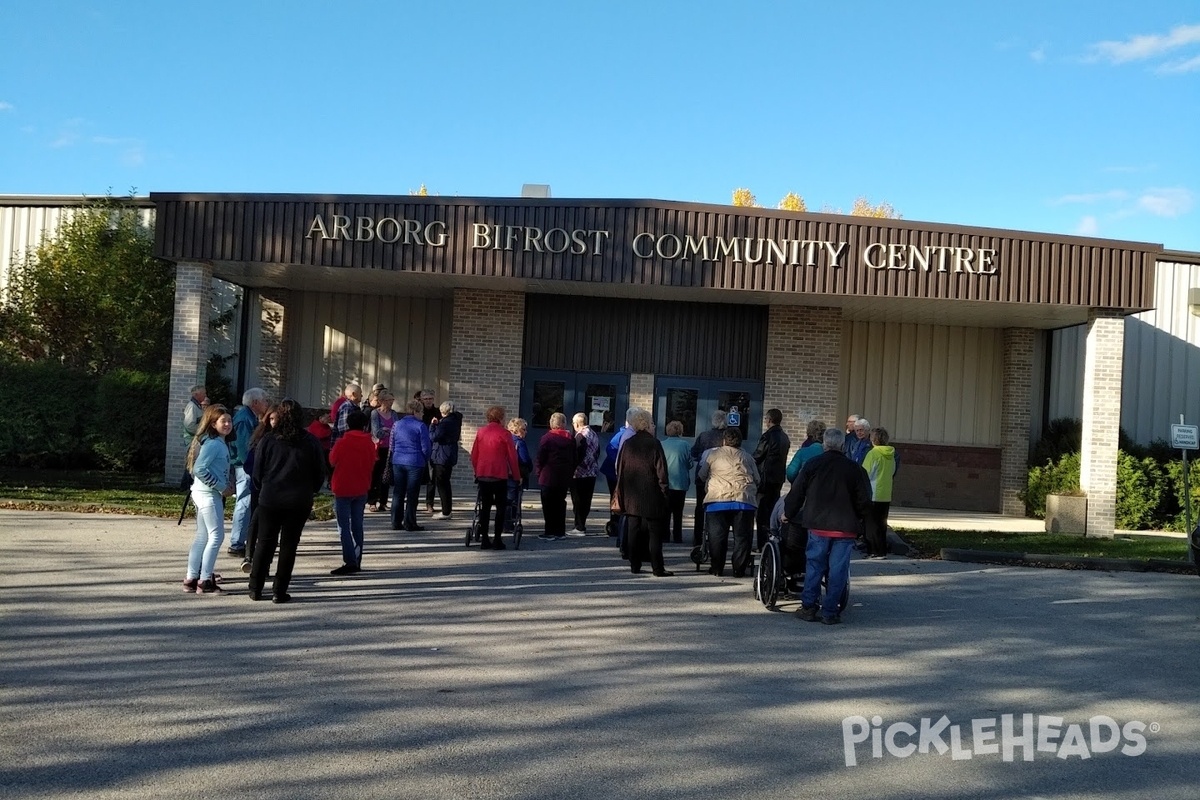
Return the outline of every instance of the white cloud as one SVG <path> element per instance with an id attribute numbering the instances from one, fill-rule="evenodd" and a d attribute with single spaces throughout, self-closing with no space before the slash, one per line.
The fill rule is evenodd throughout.
<path id="1" fill-rule="evenodd" d="M 1158 67 L 1155 72 L 1159 74 L 1179 74 L 1196 71 L 1200 71 L 1200 55 L 1185 60 L 1169 62 Z"/>
<path id="2" fill-rule="evenodd" d="M 0 101 L 0 111 L 12 111 L 16 109 L 11 103 Z"/>
<path id="3" fill-rule="evenodd" d="M 1097 236 L 1100 231 L 1099 225 L 1095 216 L 1087 215 L 1081 218 L 1074 231 L 1077 235 L 1088 236 Z"/>
<path id="4" fill-rule="evenodd" d="M 1032 61 L 1040 63 L 1046 60 L 1046 46 L 1043 44 L 1030 52 L 1029 56 Z"/>
<path id="5" fill-rule="evenodd" d="M 1124 41 L 1102 41 L 1089 46 L 1089 61 L 1104 61 L 1116 64 L 1159 57 L 1170 51 L 1192 44 L 1200 44 L 1200 25 L 1182 25 L 1174 27 L 1167 35 L 1150 34 L 1134 36 Z"/>
<path id="6" fill-rule="evenodd" d="M 1137 208 L 1156 216 L 1175 218 L 1189 212 L 1194 204 L 1194 196 L 1189 190 L 1182 188 L 1159 188 L 1146 190 L 1137 198 Z"/>
<path id="7" fill-rule="evenodd" d="M 1091 193 L 1070 194 L 1061 196 L 1051 201 L 1051 205 L 1078 204 L 1093 204 L 1108 201 L 1119 201 L 1125 199 L 1129 194 L 1122 190 L 1110 190 L 1105 192 Z"/>

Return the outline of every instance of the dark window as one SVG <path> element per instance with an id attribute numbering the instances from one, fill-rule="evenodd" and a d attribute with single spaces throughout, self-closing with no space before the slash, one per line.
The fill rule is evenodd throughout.
<path id="1" fill-rule="evenodd" d="M 679 421 L 683 426 L 683 437 L 694 437 L 696 433 L 696 423 L 699 394 L 698 390 L 682 388 L 668 388 L 666 392 L 666 407 L 665 420 L 668 424 L 672 421 Z M 665 430 L 661 432 L 665 436 Z"/>
<path id="2" fill-rule="evenodd" d="M 549 428 L 551 415 L 557 412 L 563 412 L 564 406 L 565 383 L 557 381 L 534 381 L 533 401 L 531 410 L 532 419 L 528 421 L 531 427 L 538 427 Z"/>

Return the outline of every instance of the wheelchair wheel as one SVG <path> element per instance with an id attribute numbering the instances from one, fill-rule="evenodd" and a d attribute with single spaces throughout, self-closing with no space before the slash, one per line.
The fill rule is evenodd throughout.
<path id="1" fill-rule="evenodd" d="M 515 522 L 514 527 L 512 532 L 514 549 L 519 550 L 523 533 L 523 522 L 518 518 Z"/>
<path id="2" fill-rule="evenodd" d="M 480 539 L 478 534 L 480 521 L 480 503 L 478 498 L 477 498 L 471 521 L 467 528 L 465 536 L 465 546 L 470 547 L 473 541 Z"/>
<path id="3" fill-rule="evenodd" d="M 758 567 L 755 573 L 755 597 L 769 610 L 774 609 L 778 600 L 780 572 L 779 555 L 778 547 L 772 541 L 761 551 Z"/>

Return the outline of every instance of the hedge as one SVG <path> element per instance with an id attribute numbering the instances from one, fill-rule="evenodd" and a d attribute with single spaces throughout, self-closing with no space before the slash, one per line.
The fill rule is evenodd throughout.
<path id="1" fill-rule="evenodd" d="M 1183 471 L 1181 459 L 1161 441 L 1145 447 L 1133 444 L 1122 431 L 1117 467 L 1116 528 L 1126 530 L 1185 530 Z M 1054 420 L 1048 427 L 1047 435 L 1035 445 L 1033 457 L 1043 459 L 1030 465 L 1026 487 L 1021 496 L 1026 505 L 1027 515 L 1039 518 L 1045 517 L 1045 498 L 1047 494 L 1076 494 L 1080 492 L 1080 456 L 1077 435 L 1078 423 L 1075 419 Z M 1192 497 L 1192 522 L 1194 526 L 1200 514 L 1200 465 L 1192 464 L 1189 468 Z"/>
<path id="2" fill-rule="evenodd" d="M 51 362 L 0 364 L 0 463 L 13 466 L 40 468 L 104 468 L 122 471 L 161 471 L 165 446 L 168 375 L 120 369 L 98 377 Z"/>

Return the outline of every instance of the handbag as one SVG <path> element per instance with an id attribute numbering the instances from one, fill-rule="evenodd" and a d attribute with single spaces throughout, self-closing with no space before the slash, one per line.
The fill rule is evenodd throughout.
<path id="1" fill-rule="evenodd" d="M 386 486 L 392 486 L 394 483 L 393 464 L 389 456 L 385 461 L 385 466 L 382 473 L 381 479 L 381 483 Z"/>

